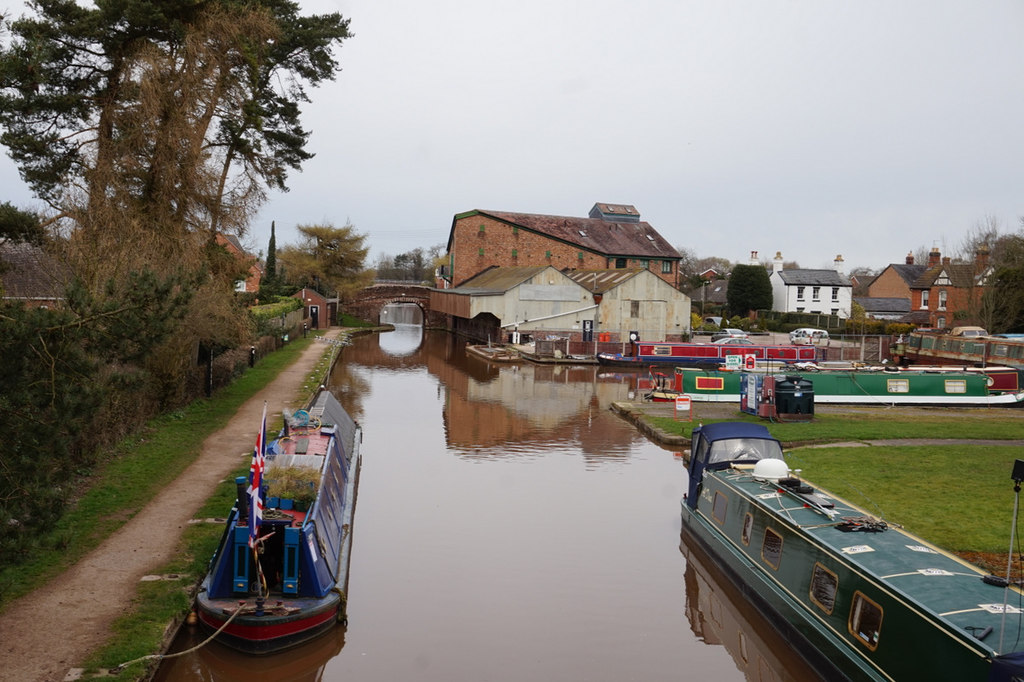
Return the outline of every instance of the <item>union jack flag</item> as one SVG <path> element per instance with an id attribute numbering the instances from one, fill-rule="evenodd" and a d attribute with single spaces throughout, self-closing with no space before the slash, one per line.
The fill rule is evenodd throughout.
<path id="1" fill-rule="evenodd" d="M 249 547 L 255 547 L 263 515 L 263 500 L 260 493 L 265 466 L 266 434 L 266 416 L 267 404 L 265 400 L 263 408 L 263 412 L 260 430 L 257 436 L 249 476 L 249 485 L 247 492 L 249 499 L 249 514 L 248 518 L 249 538 Z"/>

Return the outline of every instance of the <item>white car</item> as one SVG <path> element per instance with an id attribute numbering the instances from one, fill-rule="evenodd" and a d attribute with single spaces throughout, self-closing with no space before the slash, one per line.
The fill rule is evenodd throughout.
<path id="1" fill-rule="evenodd" d="M 801 328 L 791 331 L 789 336 L 791 345 L 815 345 L 828 346 L 830 341 L 828 331 L 814 328 Z"/>

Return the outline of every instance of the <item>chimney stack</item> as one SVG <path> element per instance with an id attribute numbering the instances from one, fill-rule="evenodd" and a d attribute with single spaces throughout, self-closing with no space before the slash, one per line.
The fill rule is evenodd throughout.
<path id="1" fill-rule="evenodd" d="M 844 274 L 844 261 L 841 254 L 837 254 L 837 255 L 834 261 L 834 268 L 838 274 Z"/>
<path id="2" fill-rule="evenodd" d="M 908 252 L 908 253 L 905 260 L 905 264 L 912 265 L 914 264 L 914 257 L 913 252 Z"/>
<path id="3" fill-rule="evenodd" d="M 928 259 L 928 268 L 933 267 L 938 265 L 941 261 L 941 255 L 940 250 L 936 247 L 932 247 Z"/>
<path id="4" fill-rule="evenodd" d="M 773 272 L 780 272 L 783 268 L 783 259 L 780 251 L 777 251 L 774 258 L 773 263 Z"/>
<path id="5" fill-rule="evenodd" d="M 980 272 L 984 271 L 988 266 L 990 251 L 987 245 L 982 245 L 977 250 L 975 254 L 975 262 L 977 270 Z"/>

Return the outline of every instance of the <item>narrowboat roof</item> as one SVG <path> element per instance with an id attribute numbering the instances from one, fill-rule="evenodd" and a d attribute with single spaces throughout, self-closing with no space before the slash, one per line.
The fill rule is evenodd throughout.
<path id="1" fill-rule="evenodd" d="M 1006 606 L 1008 642 L 1002 640 L 1004 587 L 981 580 L 985 574 L 978 568 L 928 543 L 898 527 L 871 516 L 863 510 L 823 490 L 801 495 L 775 482 L 756 480 L 749 469 L 740 468 L 717 472 L 723 481 L 749 498 L 779 524 L 800 530 L 836 558 L 840 558 L 927 610 L 929 619 L 937 628 L 942 621 L 957 628 L 964 642 L 995 655 L 1005 643 L 1011 652 L 1018 648 L 1017 632 L 1022 623 L 1021 593 L 1013 587 L 1009 595 L 1013 605 Z M 812 498 L 817 504 L 808 504 L 806 498 Z"/>
<path id="2" fill-rule="evenodd" d="M 710 442 L 724 439 L 739 438 L 759 438 L 776 440 L 765 426 L 761 424 L 742 422 L 718 422 L 700 426 L 698 430 L 702 437 Z"/>

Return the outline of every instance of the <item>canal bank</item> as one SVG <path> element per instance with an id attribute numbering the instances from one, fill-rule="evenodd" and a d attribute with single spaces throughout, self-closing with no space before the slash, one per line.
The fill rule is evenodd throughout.
<path id="1" fill-rule="evenodd" d="M 180 538 L 195 512 L 212 493 L 218 483 L 242 465 L 249 454 L 265 401 L 269 411 L 278 414 L 284 407 L 292 407 L 309 397 L 304 384 L 323 357 L 332 351 L 332 345 L 312 342 L 296 360 L 244 403 L 223 427 L 205 440 L 194 462 L 123 526 L 54 580 L 16 601 L 0 614 L 0 632 L 7 633 L 0 645 L 0 661 L 6 679 L 46 682 L 76 678 L 74 668 L 114 639 L 114 623 L 132 611 L 137 587 L 144 577 L 161 572 L 177 553 Z M 325 338 L 336 339 L 342 330 L 332 329 Z M 166 631 L 172 632 L 177 623 L 169 623 Z"/>

